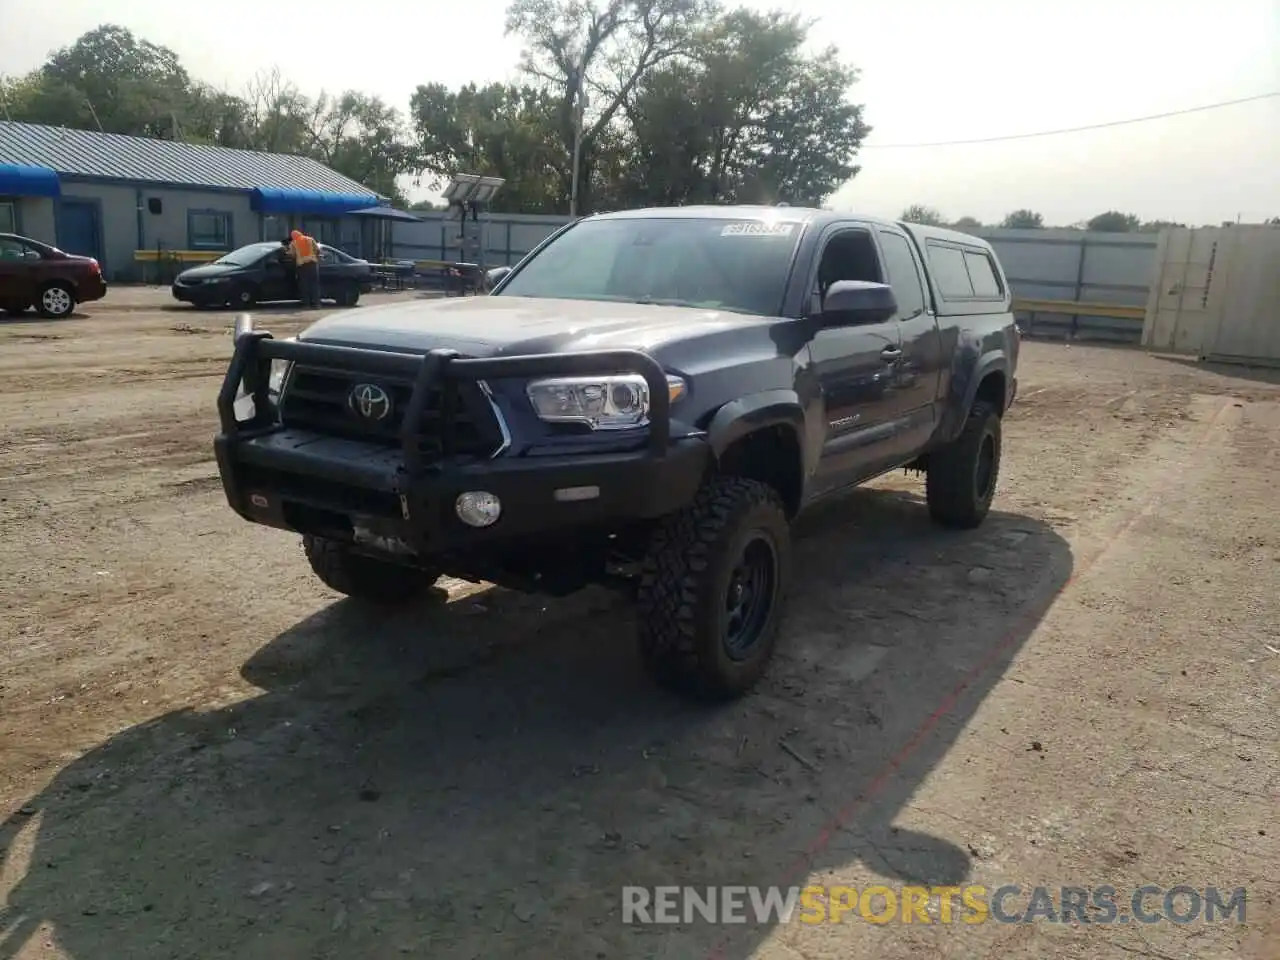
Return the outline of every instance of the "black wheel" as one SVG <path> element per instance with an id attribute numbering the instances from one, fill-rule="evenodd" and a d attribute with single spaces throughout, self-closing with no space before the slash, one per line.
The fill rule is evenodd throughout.
<path id="1" fill-rule="evenodd" d="M 342 307 L 354 307 L 358 303 L 360 296 L 360 288 L 355 284 L 345 284 L 336 291 L 335 302 Z"/>
<path id="2" fill-rule="evenodd" d="M 734 477 L 718 477 L 706 482 L 691 505 L 668 519 L 655 531 L 643 564 L 637 595 L 639 614 L 639 650 L 646 669 L 658 684 L 701 700 L 730 700 L 749 691 L 764 672 L 774 652 L 790 571 L 790 532 L 785 510 L 775 491 L 763 483 Z"/>
<path id="3" fill-rule="evenodd" d="M 940 525 L 960 529 L 970 529 L 979 526 L 989 512 L 997 484 L 1001 452 L 1001 419 L 995 408 L 985 401 L 977 401 L 970 411 L 961 434 L 952 443 L 929 453 L 926 480 L 927 501 L 931 517 Z"/>
<path id="4" fill-rule="evenodd" d="M 438 573 L 368 557 L 352 552 L 345 543 L 304 534 L 303 541 L 304 550 L 314 572 L 327 586 L 350 597 L 385 605 L 407 603 L 425 596 L 438 577 Z"/>
<path id="5" fill-rule="evenodd" d="M 58 319 L 68 316 L 73 312 L 76 302 L 74 293 L 69 286 L 61 282 L 52 282 L 41 289 L 37 302 L 37 309 L 41 316 L 53 319 Z"/>
<path id="6" fill-rule="evenodd" d="M 232 307 L 245 309 L 253 307 L 257 302 L 258 298 L 257 291 L 253 286 L 245 286 L 237 289 L 230 303 Z"/>

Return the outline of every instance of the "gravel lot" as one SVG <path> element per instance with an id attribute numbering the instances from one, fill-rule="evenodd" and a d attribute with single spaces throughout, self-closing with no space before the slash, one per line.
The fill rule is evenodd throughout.
<path id="1" fill-rule="evenodd" d="M 722 710 L 696 709 L 650 689 L 634 662 L 627 605 L 596 591 L 558 602 L 450 582 L 451 603 L 373 620 L 314 581 L 295 537 L 245 524 L 226 506 L 211 457 L 215 395 L 229 352 L 231 315 L 168 307 L 164 291 L 119 291 L 66 322 L 0 321 L 0 958 L 553 958 L 1175 958 L 1280 957 L 1280 854 L 1280 524 L 1280 385 L 1260 372 L 1207 368 L 1123 349 L 1026 343 L 996 509 L 980 531 L 951 535 L 929 526 L 916 478 L 890 476 L 804 520 L 797 544 L 797 581 L 784 649 L 759 693 Z M 623 885 L 883 883 L 1249 887 L 1247 922 L 1124 924 L 623 925 Z M 261 322 L 281 335 L 302 328 L 302 314 L 280 310 Z"/>

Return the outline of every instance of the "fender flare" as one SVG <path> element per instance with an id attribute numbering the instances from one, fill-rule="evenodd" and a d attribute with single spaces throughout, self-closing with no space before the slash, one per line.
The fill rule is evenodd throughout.
<path id="1" fill-rule="evenodd" d="M 805 452 L 805 420 L 803 408 L 795 391 L 786 388 L 761 392 L 727 402 L 716 411 L 707 427 L 707 438 L 717 459 L 736 441 L 752 432 L 774 426 L 785 426 L 794 430 L 801 450 L 802 464 Z"/>
<path id="2" fill-rule="evenodd" d="M 981 383 L 989 374 L 997 372 L 1003 374 L 1007 380 L 1009 373 L 1009 364 L 1007 356 L 1000 349 L 988 353 L 979 358 L 972 374 L 964 385 L 964 392 L 958 404 L 954 391 L 946 407 L 945 417 L 940 434 L 944 442 L 953 440 L 962 430 L 966 418 L 975 401 Z"/>

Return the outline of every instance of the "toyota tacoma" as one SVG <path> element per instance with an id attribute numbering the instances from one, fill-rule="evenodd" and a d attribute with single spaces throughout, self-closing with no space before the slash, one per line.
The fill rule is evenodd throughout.
<path id="1" fill-rule="evenodd" d="M 324 317 L 292 339 L 276 339 L 239 317 L 233 357 L 218 399 L 220 426 L 215 449 L 226 498 L 243 519 L 298 533 L 315 574 L 333 590 L 367 601 L 398 604 L 420 596 L 442 575 L 561 596 L 591 584 L 619 584 L 637 603 L 640 658 L 656 682 L 694 697 L 739 697 L 759 680 L 776 647 L 791 570 L 790 522 L 808 505 L 899 467 L 923 472 L 930 516 L 944 527 L 973 528 L 983 521 L 993 500 L 1001 454 L 1001 420 L 1015 396 L 1019 344 L 1007 278 L 989 243 L 961 232 L 841 213 L 785 207 L 715 206 L 636 210 L 587 217 L 560 228 L 496 281 L 488 296 L 404 302 Z"/>

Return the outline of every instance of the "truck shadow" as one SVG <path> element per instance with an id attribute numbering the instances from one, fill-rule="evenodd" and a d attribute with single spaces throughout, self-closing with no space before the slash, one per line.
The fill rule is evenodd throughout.
<path id="1" fill-rule="evenodd" d="M 1070 577 L 1073 562 L 1068 543 L 1038 520 L 995 512 L 978 532 L 951 535 L 932 527 L 917 497 L 868 489 L 813 512 L 796 533 L 796 578 L 783 649 L 758 693 L 719 709 L 692 706 L 655 691 L 641 677 L 630 645 L 630 608 L 609 594 L 588 592 L 558 603 L 494 590 L 441 607 L 377 617 L 348 601 L 336 603 L 274 639 L 242 668 L 263 695 L 209 712 L 181 710 L 125 731 L 70 765 L 1 830 L 15 883 L 0 914 L 0 958 L 13 958 L 40 929 L 75 960 L 166 957 L 598 957 L 703 956 L 720 942 L 725 926 L 635 927 L 620 919 L 623 885 L 802 884 L 808 873 L 858 863 L 893 882 L 956 885 L 969 875 L 970 852 L 935 833 L 898 825 L 913 794 L 942 759 Z M 767 924 L 735 927 L 729 956 L 746 956 L 770 930 Z"/>

